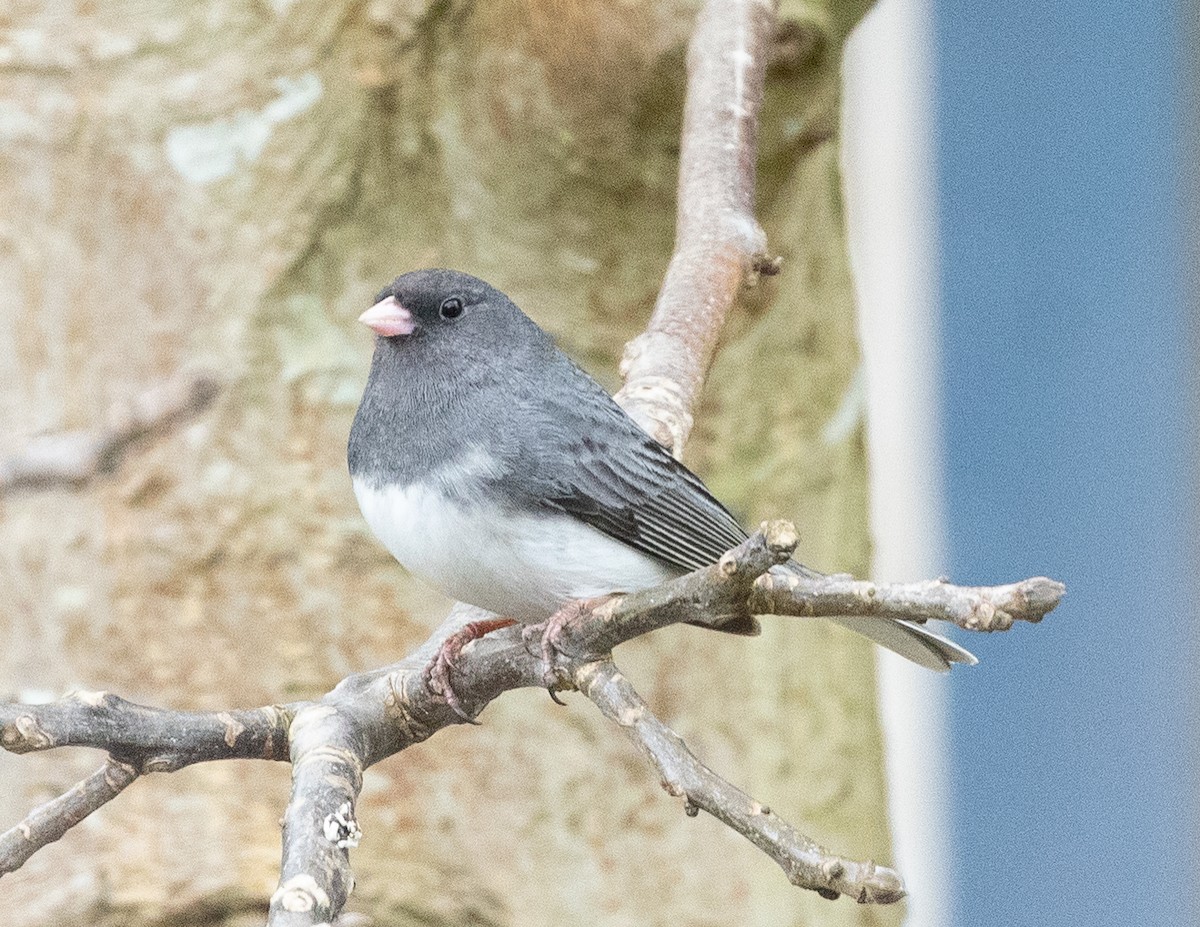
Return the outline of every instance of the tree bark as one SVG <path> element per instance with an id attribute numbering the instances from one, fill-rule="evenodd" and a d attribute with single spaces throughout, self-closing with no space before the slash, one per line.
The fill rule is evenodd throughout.
<path id="1" fill-rule="evenodd" d="M 221 2 L 164 2 L 26 11 L 0 47 L 0 197 L 11 206 L 0 228 L 0 377 L 0 452 L 18 449 L 38 430 L 84 429 L 183 369 L 214 370 L 224 386 L 214 408 L 140 449 L 85 489 L 6 498 L 0 547 L 3 688 L 23 697 L 85 685 L 176 708 L 221 709 L 318 696 L 349 672 L 394 661 L 425 638 L 447 604 L 402 572 L 368 534 L 350 495 L 343 450 L 371 346 L 352 321 L 379 286 L 401 271 L 428 264 L 460 267 L 498 284 L 613 388 L 622 344 L 644 325 L 672 250 L 684 61 L 695 4 Z M 772 863 L 714 820 L 688 820 L 595 712 L 558 708 L 537 692 L 511 692 L 484 712 L 482 729 L 449 731 L 365 773 L 351 909 L 390 924 L 897 924 L 901 912 L 830 903 L 791 888 Z M 758 214 L 785 271 L 748 294 L 707 384 L 687 459 L 747 522 L 784 515 L 800 527 L 802 559 L 819 568 L 866 574 L 869 558 L 857 351 L 838 172 L 838 74 L 841 44 L 861 5 L 784 4 L 761 133 Z M 825 625 L 766 620 L 764 637 L 750 641 L 672 627 L 617 652 L 648 703 L 706 761 L 841 854 L 890 862 L 871 646 Z M 13 921 L 30 924 L 256 923 L 278 877 L 278 818 L 289 791 L 285 766 L 216 764 L 143 781 L 4 881 Z M 0 810 L 6 823 L 95 768 L 93 757 L 0 757 Z"/>

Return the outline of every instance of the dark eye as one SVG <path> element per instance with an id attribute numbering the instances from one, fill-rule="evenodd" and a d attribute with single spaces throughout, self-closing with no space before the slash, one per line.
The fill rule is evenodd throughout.
<path id="1" fill-rule="evenodd" d="M 446 299 L 441 303 L 440 310 L 440 315 L 446 319 L 454 319 L 460 316 L 464 312 L 464 307 L 461 299 L 457 297 L 451 297 Z"/>

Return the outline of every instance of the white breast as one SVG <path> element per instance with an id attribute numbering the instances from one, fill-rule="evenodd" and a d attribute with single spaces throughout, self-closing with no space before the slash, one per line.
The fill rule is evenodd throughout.
<path id="1" fill-rule="evenodd" d="M 356 478 L 353 486 L 362 512 L 371 529 L 393 556 L 409 571 L 451 597 L 521 621 L 542 621 L 568 600 L 647 588 L 682 573 L 567 515 L 513 516 L 497 507 L 449 500 L 436 478 L 405 488 L 375 488 Z"/>

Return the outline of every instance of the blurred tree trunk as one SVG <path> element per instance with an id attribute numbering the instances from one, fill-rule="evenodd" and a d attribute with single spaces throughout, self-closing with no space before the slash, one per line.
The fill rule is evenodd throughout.
<path id="1" fill-rule="evenodd" d="M 177 707 L 247 706 L 320 694 L 348 672 L 392 661 L 422 639 L 447 604 L 403 574 L 368 534 L 350 494 L 343 449 L 372 346 L 353 319 L 393 274 L 427 264 L 460 267 L 499 284 L 613 388 L 621 345 L 644 324 L 671 249 L 685 43 L 695 3 L 374 0 L 370 2 L 118 0 L 102 4 L 11 4 L 0 52 L 0 433 L 7 452 L 36 430 L 91 426 L 119 402 L 187 365 L 216 369 L 228 385 L 215 411 L 129 460 L 92 490 L 10 498 L 0 512 L 0 680 L 22 698 L 87 686 Z M 898 924 L 899 915 L 793 890 L 770 861 L 714 820 L 686 818 L 624 741 L 578 698 L 562 710 L 539 692 L 511 693 L 485 713 L 483 728 L 450 730 L 367 773 L 352 908 L 387 924 Z M 838 78 L 842 42 L 863 4 L 783 3 L 778 61 L 769 74 L 759 185 L 760 216 L 786 271 L 747 299 L 712 375 L 688 459 L 749 523 L 771 514 L 797 520 L 805 559 L 822 568 L 865 572 L 869 554 L 856 342 L 838 166 Z M 704 759 L 840 852 L 890 861 L 871 649 L 823 624 L 776 618 L 753 642 L 679 628 L 627 645 L 623 663 L 654 707 Z M 256 923 L 274 886 L 289 768 L 283 764 L 219 764 L 143 781 L 0 885 L 8 918 L 19 925 Z M 3 826 L 95 765 L 92 756 L 0 757 Z M 739 666 L 732 688 L 712 683 L 714 664 Z"/>

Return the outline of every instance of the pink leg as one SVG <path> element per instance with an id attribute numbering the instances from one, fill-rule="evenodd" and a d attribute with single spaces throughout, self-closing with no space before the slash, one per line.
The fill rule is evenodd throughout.
<path id="1" fill-rule="evenodd" d="M 513 618 L 497 618 L 471 622 L 444 640 L 437 654 L 424 671 L 423 679 L 433 693 L 441 697 L 456 714 L 468 723 L 478 723 L 463 707 L 453 687 L 451 675 L 458 657 L 465 646 L 491 632 L 517 624 Z"/>
<path id="2" fill-rule="evenodd" d="M 544 622 L 526 627 L 523 632 L 524 640 L 529 643 L 540 637 L 540 654 L 545 666 L 543 680 L 553 700 L 560 704 L 565 704 L 555 695 L 555 688 L 561 680 L 556 667 L 556 654 L 560 652 L 557 642 L 564 626 L 584 613 L 591 610 L 609 598 L 608 595 L 593 598 L 569 601 Z"/>

